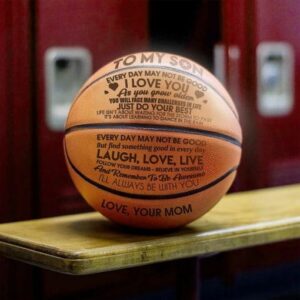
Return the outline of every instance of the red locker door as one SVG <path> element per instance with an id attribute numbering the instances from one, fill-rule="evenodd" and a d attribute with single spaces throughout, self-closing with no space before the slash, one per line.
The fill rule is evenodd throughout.
<path id="1" fill-rule="evenodd" d="M 9 214 L 9 207 L 8 203 L 9 195 L 9 180 L 8 175 L 9 165 L 9 153 L 8 128 L 9 114 L 8 103 L 9 105 L 8 96 L 8 75 L 7 77 L 8 69 L 8 34 L 8 22 L 9 24 L 8 15 L 8 7 L 3 0 L 0 3 L 0 84 L 1 82 L 0 91 L 0 138 L 1 142 L 0 159 L 0 186 L 1 202 L 0 219 L 3 223 L 7 218 Z"/>
<path id="2" fill-rule="evenodd" d="M 264 0 L 262 1 L 256 0 L 254 7 L 255 22 L 256 26 L 253 41 L 257 51 L 256 55 L 257 83 L 256 90 L 261 94 L 260 85 L 264 84 L 263 89 L 271 89 L 268 94 L 278 102 L 268 106 L 266 112 L 259 107 L 263 101 L 273 101 L 268 98 L 264 99 L 258 95 L 256 100 L 258 111 L 257 115 L 258 137 L 259 150 L 257 151 L 261 176 L 260 180 L 257 184 L 261 186 L 269 186 L 300 182 L 300 137 L 299 133 L 300 123 L 300 77 L 295 75 L 300 71 L 300 34 L 299 30 L 300 26 L 300 2 L 297 0 L 290 0 L 282 1 L 278 0 L 268 1 Z M 269 56 L 265 57 L 263 62 L 260 62 L 263 53 L 260 53 L 263 46 L 269 46 Z M 273 85 L 282 85 L 277 87 L 272 86 L 272 81 L 276 81 Z M 276 111 L 276 105 L 279 106 L 279 111 Z"/>
<path id="3" fill-rule="evenodd" d="M 1 86 L 0 91 L 0 138 L 1 142 L 0 159 L 0 186 L 1 198 L 0 221 L 10 221 L 30 218 L 32 210 L 32 164 L 31 156 L 32 144 L 31 122 L 32 118 L 31 107 L 31 91 L 30 68 L 30 28 L 29 6 L 27 1 L 13 2 L 9 2 L 1 1 L 0 6 L 0 82 Z"/>
<path id="4" fill-rule="evenodd" d="M 1 143 L 0 152 L 0 222 L 6 222 L 32 218 L 33 214 L 32 179 L 32 134 L 31 69 L 30 65 L 31 57 L 31 21 L 29 0 L 20 1 L 0 1 L 0 139 Z M 24 264 L 0 258 L 0 299 L 32 299 L 32 268 Z"/>
<path id="5" fill-rule="evenodd" d="M 223 2 L 223 41 L 225 46 L 226 68 L 226 84 L 238 107 L 244 136 L 242 162 L 236 180 L 235 190 L 247 190 L 296 182 L 300 182 L 299 164 L 300 158 L 300 140 L 299 136 L 300 118 L 299 79 L 295 75 L 299 69 L 300 51 L 300 34 L 299 30 L 300 22 L 300 2 L 296 0 L 229 0 Z M 234 279 L 251 270 L 262 270 L 287 263 L 299 260 L 299 241 L 285 243 L 280 243 L 232 252 L 224 253 L 223 262 L 226 266 L 223 278 L 231 278 L 234 285 Z M 294 77 L 293 86 L 290 90 L 294 92 L 294 101 L 291 109 L 289 102 L 282 106 L 281 101 L 285 99 L 279 89 L 274 87 L 278 82 L 276 76 L 280 70 L 287 61 L 280 61 L 283 53 L 283 60 L 286 52 L 280 50 L 285 48 L 287 44 L 293 49 L 294 61 L 294 70 L 292 76 L 285 74 L 280 79 Z M 271 101 L 269 106 L 261 106 L 262 96 L 261 92 L 267 91 L 278 103 L 267 98 L 263 99 Z M 266 62 L 267 69 L 262 68 L 262 54 L 266 54 L 264 58 L 268 58 L 268 50 L 270 55 Z M 262 53 L 260 45 L 268 45 L 266 53 Z M 261 84 L 266 85 L 265 90 L 261 91 Z M 281 90 L 287 83 L 282 80 Z M 284 47 L 278 49 L 278 43 Z M 266 285 L 266 290 L 270 289 Z"/>
<path id="6" fill-rule="evenodd" d="M 8 67 L 8 42 L 8 33 L 7 31 L 9 22 L 8 17 L 8 7 L 4 1 L 0 1 L 0 138 L 1 142 L 0 155 L 0 195 L 1 193 L 0 203 L 1 207 L 0 212 L 0 223 L 9 220 L 10 208 L 8 203 L 10 199 L 9 196 L 9 160 L 8 121 L 9 117 L 8 100 L 8 79 L 7 75 Z M 13 275 L 9 272 L 11 265 L 6 259 L 0 258 L 0 299 L 8 299 L 10 295 L 9 283 L 7 279 L 11 279 Z"/>
<path id="7" fill-rule="evenodd" d="M 235 0 L 224 1 L 224 39 L 226 47 L 227 67 L 227 85 L 234 98 L 238 103 L 244 134 L 243 157 L 237 183 L 239 189 L 249 189 L 300 182 L 300 140 L 297 132 L 300 127 L 300 93 L 299 89 L 300 78 L 295 75 L 300 67 L 300 33 L 298 29 L 300 25 L 300 2 L 296 0 L 278 1 L 258 0 L 254 1 L 246 0 L 239 1 Z"/>
<path id="8" fill-rule="evenodd" d="M 58 214 L 73 213 L 87 209 L 85 202 L 81 200 L 70 179 L 65 164 L 62 146 L 63 128 L 52 128 L 47 121 L 48 107 L 46 103 L 46 86 L 45 75 L 49 71 L 45 66 L 45 56 L 48 49 L 55 47 L 63 47 L 67 50 L 81 47 L 90 54 L 94 71 L 116 57 L 129 52 L 144 50 L 147 46 L 148 35 L 147 1 L 131 0 L 112 0 L 108 1 L 96 0 L 80 1 L 82 0 L 51 1 L 37 0 L 35 12 L 36 26 L 36 50 L 37 62 L 36 75 L 38 87 L 36 96 L 38 117 L 36 121 L 38 145 L 38 161 L 39 199 L 40 203 L 39 212 L 41 216 L 46 216 Z M 65 60 L 56 61 L 56 66 L 62 70 L 68 66 Z"/>
<path id="9" fill-rule="evenodd" d="M 254 22 L 251 1 L 247 0 L 230 0 L 222 2 L 222 41 L 224 45 L 224 57 L 225 67 L 224 82 L 230 93 L 237 107 L 243 132 L 242 160 L 234 183 L 233 190 L 247 190 L 255 187 L 255 182 L 257 165 L 255 159 L 250 159 L 256 151 L 255 144 L 256 146 L 255 101 L 255 89 L 253 85 L 255 80 L 253 62 L 254 64 L 253 51 L 254 46 L 251 44 Z"/>

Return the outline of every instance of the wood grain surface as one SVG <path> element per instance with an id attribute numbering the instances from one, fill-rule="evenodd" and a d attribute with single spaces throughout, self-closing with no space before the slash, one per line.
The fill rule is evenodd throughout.
<path id="1" fill-rule="evenodd" d="M 89 274 L 178 259 L 247 247 L 298 238 L 300 237 L 300 184 L 282 187 L 231 194 L 224 197 L 215 208 L 198 220 L 183 228 L 166 232 L 141 231 L 120 227 L 112 223 L 97 213 L 88 213 L 4 224 L 0 225 L 0 253 L 5 256 L 48 269 L 63 273 L 76 274 Z"/>

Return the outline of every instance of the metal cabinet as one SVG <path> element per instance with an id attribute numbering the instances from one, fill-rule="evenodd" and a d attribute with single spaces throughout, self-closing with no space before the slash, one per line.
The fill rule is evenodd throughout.
<path id="1" fill-rule="evenodd" d="M 300 67 L 300 35 L 297 29 L 300 24 L 300 3 L 296 0 L 281 1 L 277 0 L 270 1 L 266 0 L 244 0 L 240 1 L 230 0 L 223 3 L 223 22 L 226 65 L 226 84 L 236 102 L 240 112 L 244 135 L 243 158 L 236 184 L 237 189 L 251 189 L 300 182 L 300 140 L 299 136 L 300 120 L 300 79 L 296 75 Z"/>

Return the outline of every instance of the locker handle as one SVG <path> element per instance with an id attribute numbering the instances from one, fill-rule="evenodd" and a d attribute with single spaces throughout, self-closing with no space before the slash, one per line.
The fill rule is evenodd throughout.
<path id="1" fill-rule="evenodd" d="M 258 45 L 257 50 L 257 108 L 260 114 L 265 117 L 279 117 L 288 115 L 292 112 L 294 105 L 294 55 L 293 48 L 287 42 L 263 42 Z"/>
<path id="2" fill-rule="evenodd" d="M 91 74 L 92 68 L 92 61 L 90 52 L 86 49 L 81 47 L 51 47 L 45 53 L 45 68 L 46 102 L 46 123 L 49 128 L 54 131 L 63 131 L 65 122 L 73 99 L 82 85 Z"/>

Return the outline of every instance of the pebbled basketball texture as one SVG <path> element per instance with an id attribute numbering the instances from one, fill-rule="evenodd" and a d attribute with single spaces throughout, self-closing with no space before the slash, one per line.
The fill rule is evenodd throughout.
<path id="1" fill-rule="evenodd" d="M 152 229 L 164 229 L 182 226 L 200 217 L 212 208 L 229 189 L 235 177 L 240 160 L 242 136 L 237 110 L 229 94 L 219 81 L 203 67 L 188 59 L 177 55 L 159 52 L 143 52 L 128 55 L 114 60 L 93 74 L 80 90 L 73 103 L 66 124 L 64 148 L 67 165 L 72 179 L 79 192 L 94 209 L 113 221 L 127 226 Z"/>

